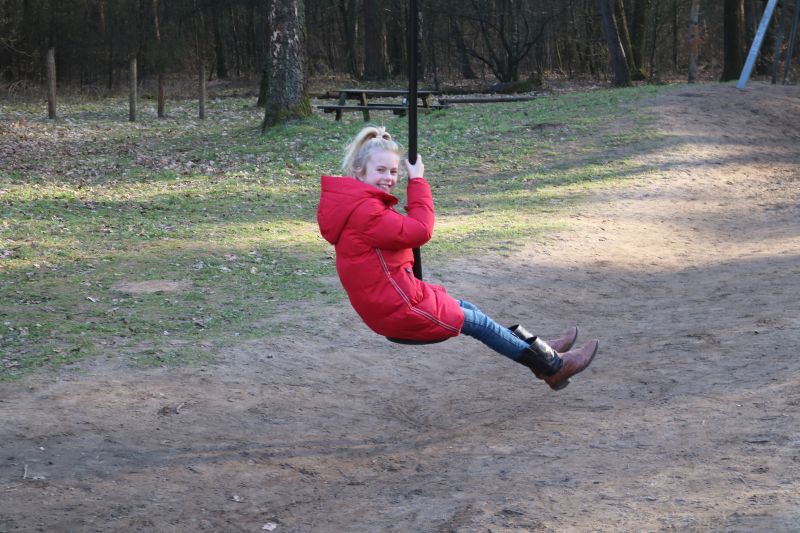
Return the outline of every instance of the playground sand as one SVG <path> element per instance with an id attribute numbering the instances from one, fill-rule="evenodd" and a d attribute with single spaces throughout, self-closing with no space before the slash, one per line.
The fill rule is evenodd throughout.
<path id="1" fill-rule="evenodd" d="M 635 158 L 653 170 L 642 179 L 598 191 L 566 216 L 567 229 L 507 256 L 477 255 L 429 273 L 429 278 L 499 318 L 549 337 L 578 322 L 582 339 L 600 338 L 601 348 L 595 362 L 566 389 L 555 394 L 525 370 L 465 337 L 426 347 L 397 347 L 370 333 L 348 307 L 291 306 L 284 311 L 296 316 L 298 335 L 251 340 L 218 355 L 219 363 L 201 368 L 128 369 L 100 359 L 0 386 L 0 531 L 492 531 L 797 531 L 800 527 L 800 111 L 800 88 L 751 83 L 744 92 L 729 85 L 699 85 L 668 92 L 649 103 L 667 140 Z"/>

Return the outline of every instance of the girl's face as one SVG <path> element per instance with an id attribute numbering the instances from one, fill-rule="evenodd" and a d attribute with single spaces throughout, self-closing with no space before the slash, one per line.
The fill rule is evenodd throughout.
<path id="1" fill-rule="evenodd" d="M 371 185 L 382 190 L 387 193 L 391 193 L 397 182 L 399 163 L 399 157 L 396 153 L 386 150 L 380 150 L 369 155 L 366 159 L 364 168 L 359 169 L 357 177 L 366 184 Z"/>

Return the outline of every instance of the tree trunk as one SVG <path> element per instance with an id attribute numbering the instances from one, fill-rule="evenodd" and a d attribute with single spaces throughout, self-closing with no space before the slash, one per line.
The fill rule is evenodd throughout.
<path id="1" fill-rule="evenodd" d="M 652 31 L 649 62 L 650 78 L 656 80 L 657 80 L 660 74 L 657 65 L 657 58 L 656 54 L 657 44 L 660 40 L 660 34 L 662 25 L 661 8 L 663 4 L 657 2 L 652 11 Z M 676 39 L 675 35 L 677 35 L 677 28 L 673 28 L 673 39 Z M 677 44 L 673 42 L 673 50 L 677 49 Z"/>
<path id="2" fill-rule="evenodd" d="M 242 47 L 240 41 L 238 25 L 235 9 L 231 5 L 230 12 L 230 25 L 233 43 L 234 63 L 236 74 L 237 77 L 241 77 L 241 73 L 243 60 Z"/>
<path id="3" fill-rule="evenodd" d="M 359 77 L 359 71 L 356 50 L 357 22 L 359 18 L 356 12 L 357 0 L 338 0 L 338 4 L 342 26 L 342 35 L 344 42 L 346 68 L 352 77 Z"/>
<path id="4" fill-rule="evenodd" d="M 429 3 L 426 14 L 422 17 L 420 30 L 423 34 L 424 38 L 420 44 L 424 45 L 424 49 L 426 53 L 428 71 L 432 78 L 433 88 L 438 91 L 440 87 L 439 74 L 439 61 L 437 52 L 440 48 L 436 40 L 437 14 Z"/>
<path id="5" fill-rule="evenodd" d="M 644 61 L 645 41 L 645 37 L 648 15 L 650 11 L 650 0 L 636 0 L 631 27 L 631 48 L 633 56 L 633 63 L 638 66 L 639 70 L 643 72 L 645 64 Z"/>
<path id="6" fill-rule="evenodd" d="M 364 0 L 362 12 L 363 16 L 364 71 L 363 78 L 367 80 L 384 80 L 388 77 L 387 47 L 385 27 L 385 20 L 382 0 Z"/>
<path id="7" fill-rule="evenodd" d="M 699 23 L 699 16 L 700 0 L 692 0 L 690 9 L 689 32 L 689 66 L 688 83 L 695 83 L 697 76 L 697 64 L 701 41 L 701 35 Z"/>
<path id="8" fill-rule="evenodd" d="M 746 48 L 749 49 L 754 39 L 758 22 L 757 0 L 744 0 L 744 35 Z"/>
<path id="9" fill-rule="evenodd" d="M 744 57 L 743 50 L 743 4 L 742 0 L 724 0 L 724 62 L 723 71 L 720 81 L 728 81 L 738 79 L 742 70 Z"/>
<path id="10" fill-rule="evenodd" d="M 262 65 L 260 86 L 259 89 L 259 95 L 257 101 L 257 107 L 266 107 L 267 96 L 269 89 L 269 85 L 271 66 L 272 61 L 271 56 L 270 43 L 267 42 L 266 57 Z M 272 33 L 269 19 L 269 15 L 265 24 L 265 35 L 270 37 Z M 281 1 L 279 0 L 266 0 L 266 12 L 268 16 L 272 9 L 271 4 L 276 1 Z"/>
<path id="11" fill-rule="evenodd" d="M 465 79 L 475 79 L 475 74 L 472 68 L 469 56 L 466 51 L 466 46 L 461 28 L 458 19 L 454 16 L 451 15 L 450 20 L 450 24 L 451 34 L 454 40 L 457 53 L 461 76 Z"/>
<path id="12" fill-rule="evenodd" d="M 407 72 L 407 66 L 406 55 L 407 49 L 405 17 L 406 10 L 404 1 L 395 0 L 392 4 L 392 10 L 387 22 L 387 53 L 392 76 L 400 76 Z"/>
<path id="13" fill-rule="evenodd" d="M 794 7 L 794 14 L 789 37 L 787 55 L 784 64 L 784 70 L 782 84 L 786 85 L 793 58 L 794 47 L 795 48 L 798 25 L 800 22 L 800 0 L 795 0 Z"/>
<path id="14" fill-rule="evenodd" d="M 632 50 L 632 45 L 625 8 L 624 0 L 616 0 L 615 5 L 615 19 L 628 66 L 629 72 L 632 80 L 642 80 L 646 78 L 644 72 L 640 69 L 638 64 L 635 62 Z"/>
<path id="15" fill-rule="evenodd" d="M 631 78 L 622 44 L 614 15 L 614 11 L 611 5 L 611 0 L 597 0 L 597 4 L 601 19 L 603 30 L 606 37 L 610 60 L 610 64 L 614 78 L 613 84 L 619 86 L 631 86 Z"/>
<path id="16" fill-rule="evenodd" d="M 679 5 L 678 0 L 672 0 L 673 4 L 672 5 L 672 68 L 674 72 L 678 72 L 678 59 L 679 37 L 679 31 L 680 27 L 679 18 Z"/>
<path id="17" fill-rule="evenodd" d="M 256 21 L 257 17 L 257 9 L 255 4 L 253 4 L 248 11 L 247 32 L 247 48 L 249 57 L 248 58 L 247 68 L 248 72 L 257 71 L 260 65 L 258 58 L 258 34 Z"/>
<path id="18" fill-rule="evenodd" d="M 274 1 L 270 7 L 269 24 L 271 29 L 270 42 L 270 66 L 269 83 L 265 106 L 265 115 L 262 130 L 293 118 L 311 115 L 311 105 L 306 92 L 305 79 L 305 29 L 303 0 L 284 0 Z"/>
<path id="19" fill-rule="evenodd" d="M 510 37 L 509 50 L 506 54 L 506 72 L 509 79 L 503 81 L 519 81 L 519 63 L 522 58 L 517 55 L 520 49 L 520 28 L 519 5 L 516 0 L 508 0 L 509 7 L 508 8 L 510 16 L 510 24 L 511 28 Z M 502 28 L 505 24 L 505 20 L 501 24 Z M 536 43 L 538 48 L 541 43 Z"/>
<path id="20" fill-rule="evenodd" d="M 583 25 L 585 38 L 583 42 L 582 56 L 590 74 L 596 78 L 598 75 L 598 69 L 596 63 L 596 56 L 595 52 L 597 39 L 596 37 L 597 29 L 597 25 L 592 23 L 594 9 L 592 6 L 594 0 L 583 0 Z"/>
<path id="21" fill-rule="evenodd" d="M 104 20 L 103 29 L 106 60 L 107 72 L 107 87 L 109 91 L 113 91 L 114 57 L 114 38 L 113 34 L 114 30 L 114 18 L 116 13 L 111 10 L 111 0 L 106 0 L 103 5 L 104 11 Z"/>
<path id="22" fill-rule="evenodd" d="M 144 81 L 149 75 L 148 65 L 146 59 L 150 56 L 149 51 L 150 42 L 146 34 L 145 28 L 150 27 L 145 5 L 147 0 L 136 0 L 135 4 L 136 12 L 136 47 L 132 54 L 137 58 L 136 73 L 138 87 L 139 81 Z M 138 63 L 138 56 L 143 58 L 142 63 Z"/>
<path id="23" fill-rule="evenodd" d="M 787 30 L 787 25 L 789 21 L 787 0 L 784 0 L 781 9 L 780 21 L 778 25 L 777 33 L 773 51 L 773 57 L 771 73 L 771 84 L 777 84 L 778 70 L 782 51 L 783 41 L 783 37 Z"/>
<path id="24" fill-rule="evenodd" d="M 158 118 L 165 118 L 165 98 L 164 75 L 164 57 L 161 40 L 161 27 L 159 15 L 159 0 L 152 0 L 155 36 L 155 50 L 158 88 L 157 105 L 157 114 Z"/>
<path id="25" fill-rule="evenodd" d="M 213 11 L 213 21 L 214 47 L 216 58 L 216 63 L 217 77 L 220 79 L 228 79 L 227 64 L 222 33 L 221 22 L 222 12 L 216 2 Z"/>
<path id="26" fill-rule="evenodd" d="M 568 26 L 568 30 L 571 37 L 566 40 L 566 45 L 569 51 L 569 78 L 572 79 L 574 77 L 575 61 L 578 61 L 578 69 L 582 71 L 583 69 L 583 62 L 578 44 L 579 40 L 579 35 L 575 18 L 574 0 L 570 0 L 570 14 Z"/>
<path id="27" fill-rule="evenodd" d="M 257 101 L 257 107 L 265 107 L 266 105 L 267 95 L 269 91 L 271 60 L 269 57 L 265 61 L 262 70 L 259 91 L 259 95 Z"/>

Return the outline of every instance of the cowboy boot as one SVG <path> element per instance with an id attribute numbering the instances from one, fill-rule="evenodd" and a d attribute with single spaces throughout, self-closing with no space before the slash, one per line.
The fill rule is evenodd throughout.
<path id="1" fill-rule="evenodd" d="M 553 348 L 556 352 L 561 353 L 569 351 L 576 341 L 578 334 L 578 327 L 572 327 L 561 336 L 559 338 L 552 340 L 545 340 L 546 344 Z M 536 337 L 520 325 L 517 324 L 509 327 L 509 328 L 513 334 L 522 340 L 527 342 Z"/>
<path id="2" fill-rule="evenodd" d="M 559 354 L 539 338 L 534 337 L 529 343 L 529 348 L 523 351 L 516 361 L 528 367 L 538 378 L 543 380 L 554 390 L 561 390 L 569 384 L 569 378 L 585 369 L 592 362 L 600 343 L 596 340 L 589 341 L 580 348 Z"/>

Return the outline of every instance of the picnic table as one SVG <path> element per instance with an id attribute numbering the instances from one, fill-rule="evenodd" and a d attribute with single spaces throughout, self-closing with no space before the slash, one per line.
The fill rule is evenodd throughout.
<path id="1" fill-rule="evenodd" d="M 341 120 L 343 111 L 362 111 L 365 122 L 370 119 L 370 110 L 391 110 L 396 115 L 405 116 L 408 106 L 408 89 L 374 89 L 352 88 L 342 88 L 335 91 L 338 95 L 338 104 L 331 104 L 317 105 L 316 107 L 327 113 L 336 113 L 336 121 Z M 424 109 L 440 109 L 449 107 L 448 105 L 432 104 L 431 97 L 438 93 L 430 90 L 417 90 L 417 96 Z M 358 105 L 348 105 L 346 100 L 358 100 Z M 396 99 L 401 98 L 401 102 L 385 100 L 390 99 Z M 375 102 L 376 98 L 382 101 Z"/>

